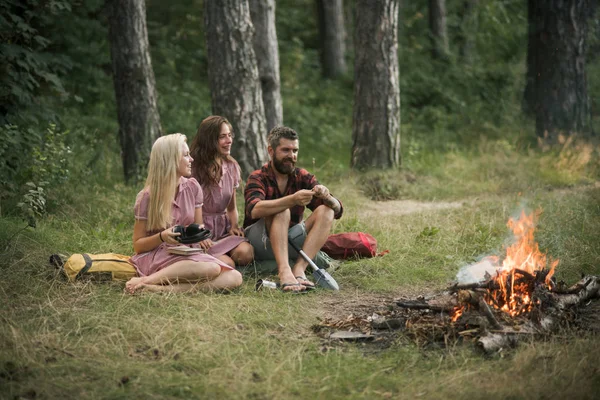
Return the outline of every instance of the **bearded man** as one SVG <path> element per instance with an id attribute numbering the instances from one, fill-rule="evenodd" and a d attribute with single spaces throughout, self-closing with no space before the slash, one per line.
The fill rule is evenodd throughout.
<path id="1" fill-rule="evenodd" d="M 270 131 L 267 138 L 270 161 L 249 176 L 245 190 L 245 235 L 254 247 L 256 260 L 276 260 L 281 290 L 295 292 L 314 289 L 314 283 L 308 280 L 306 276 L 307 261 L 299 255 L 291 266 L 290 255 L 298 254 L 288 244 L 288 240 L 293 240 L 311 259 L 315 257 L 329 236 L 334 220 L 342 217 L 343 207 L 340 201 L 331 195 L 327 187 L 320 184 L 314 176 L 304 169 L 295 167 L 299 149 L 298 133 L 289 127 L 277 126 Z M 313 212 L 304 222 L 303 217 L 306 206 Z"/>

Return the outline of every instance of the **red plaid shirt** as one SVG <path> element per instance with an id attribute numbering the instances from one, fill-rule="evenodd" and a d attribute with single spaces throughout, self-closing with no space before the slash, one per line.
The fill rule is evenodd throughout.
<path id="1" fill-rule="evenodd" d="M 245 199 L 245 211 L 244 228 L 249 226 L 259 220 L 251 218 L 251 213 L 255 205 L 262 200 L 272 200 L 284 197 L 292 194 L 299 190 L 304 189 L 310 190 L 319 183 L 316 178 L 305 169 L 295 168 L 294 172 L 289 176 L 285 192 L 281 193 L 278 188 L 275 172 L 273 171 L 270 161 L 260 169 L 253 172 L 248 178 L 244 193 Z M 305 206 L 295 206 L 290 209 L 290 227 L 302 222 Z M 324 203 L 322 199 L 313 197 L 312 201 L 306 206 L 312 211 Z M 335 219 L 339 219 L 342 215 L 343 211 L 342 203 L 340 201 L 340 211 L 335 215 Z"/>

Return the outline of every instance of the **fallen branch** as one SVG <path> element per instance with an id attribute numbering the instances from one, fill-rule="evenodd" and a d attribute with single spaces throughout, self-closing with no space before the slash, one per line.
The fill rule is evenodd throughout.
<path id="1" fill-rule="evenodd" d="M 445 306 L 431 305 L 427 303 L 422 302 L 410 301 L 399 301 L 395 303 L 400 307 L 403 308 L 419 310 L 430 310 L 436 312 L 442 312 L 449 313 L 453 311 L 454 307 L 449 306 Z"/>
<path id="2" fill-rule="evenodd" d="M 487 332 L 478 339 L 477 343 L 485 352 L 489 353 L 496 352 L 503 348 L 514 346 L 524 334 L 534 335 L 539 334 L 544 334 L 550 332 L 554 327 L 556 320 L 552 315 L 562 312 L 565 308 L 577 305 L 594 298 L 600 298 L 600 276 L 586 276 L 573 286 L 580 288 L 578 293 L 563 295 L 562 294 L 550 293 L 554 307 L 550 307 L 546 316 L 537 323 L 530 321 L 520 326 L 518 331 L 510 328 L 506 328 L 500 332 Z"/>

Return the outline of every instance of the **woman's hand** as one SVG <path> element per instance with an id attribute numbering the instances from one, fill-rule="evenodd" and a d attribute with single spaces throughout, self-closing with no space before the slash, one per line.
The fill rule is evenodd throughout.
<path id="1" fill-rule="evenodd" d="M 160 235 L 162 239 L 165 243 L 172 244 L 179 244 L 179 243 L 176 238 L 182 234 L 178 232 L 176 233 L 172 230 L 175 228 L 171 227 L 160 232 Z"/>
<path id="2" fill-rule="evenodd" d="M 198 243 L 201 249 L 207 250 L 213 246 L 214 244 L 211 239 L 207 239 Z"/>
<path id="3" fill-rule="evenodd" d="M 243 237 L 245 236 L 244 231 L 244 230 L 238 227 L 231 227 L 230 231 L 229 229 L 229 234 L 231 234 L 233 236 L 238 236 Z"/>

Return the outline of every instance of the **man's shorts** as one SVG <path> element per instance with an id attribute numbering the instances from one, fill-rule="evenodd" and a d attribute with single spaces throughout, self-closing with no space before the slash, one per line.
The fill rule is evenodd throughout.
<path id="1" fill-rule="evenodd" d="M 257 261 L 266 260 L 274 260 L 275 258 L 269 237 L 266 228 L 264 219 L 261 219 L 245 229 L 245 235 L 246 237 L 254 248 L 254 256 Z M 291 240 L 301 249 L 307 234 L 304 220 L 302 222 L 291 227 L 288 231 L 288 240 Z M 296 259 L 298 254 L 288 242 L 288 255 L 290 259 Z"/>
<path id="2" fill-rule="evenodd" d="M 242 269 L 244 273 L 277 273 L 277 266 L 265 224 L 264 219 L 261 219 L 245 229 L 245 235 L 254 249 L 254 254 L 255 258 L 254 263 L 249 266 Z M 307 235 L 306 229 L 304 220 L 302 222 L 291 227 L 288 231 L 288 236 L 298 248 L 302 248 Z M 334 261 L 322 251 L 319 251 L 313 261 L 320 268 L 328 268 L 334 265 Z M 294 265 L 295 261 L 299 255 L 292 246 L 288 244 L 288 255 L 290 267 Z"/>

